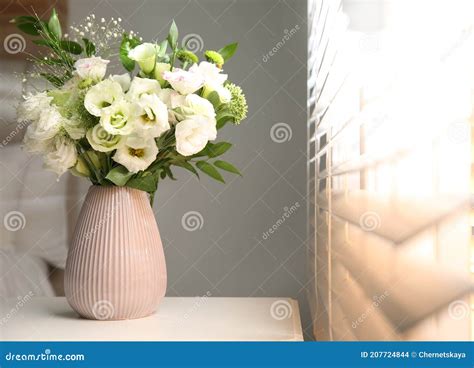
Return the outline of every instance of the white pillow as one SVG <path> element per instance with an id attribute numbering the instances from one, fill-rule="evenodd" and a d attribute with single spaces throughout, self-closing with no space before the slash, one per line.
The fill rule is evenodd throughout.
<path id="1" fill-rule="evenodd" d="M 52 295 L 53 291 L 48 282 L 48 264 L 64 269 L 71 224 L 70 214 L 74 218 L 82 202 L 78 192 L 71 192 L 71 184 L 76 179 L 67 174 L 63 175 L 58 182 L 55 174 L 42 169 L 42 159 L 38 156 L 32 156 L 23 151 L 18 144 L 11 143 L 4 147 L 0 148 L 0 164 L 3 174 L 0 178 L 0 213 L 3 219 L 2 238 L 0 245 L 0 296 L 7 297 L 14 297 L 23 296 L 31 290 L 35 295 Z"/>

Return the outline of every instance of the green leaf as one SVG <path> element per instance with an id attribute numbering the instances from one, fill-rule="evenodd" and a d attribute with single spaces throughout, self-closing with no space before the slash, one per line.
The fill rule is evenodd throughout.
<path id="1" fill-rule="evenodd" d="M 214 165 L 219 168 L 226 171 L 242 176 L 242 175 L 238 169 L 230 163 L 225 161 L 219 160 L 218 160 L 214 162 Z"/>
<path id="2" fill-rule="evenodd" d="M 36 18 L 32 16 L 18 16 L 16 17 L 15 17 L 10 20 L 10 23 L 16 24 L 29 23 L 35 23 L 38 21 L 37 18 Z"/>
<path id="3" fill-rule="evenodd" d="M 50 41 L 42 39 L 35 39 L 37 40 L 32 40 L 33 43 L 40 46 L 43 46 L 51 48 L 52 47 L 52 43 Z"/>
<path id="4" fill-rule="evenodd" d="M 229 121 L 229 118 L 234 118 L 234 116 L 230 109 L 224 108 L 218 111 L 216 115 L 216 120 L 220 120 L 222 118 L 227 118 Z"/>
<path id="5" fill-rule="evenodd" d="M 126 184 L 127 187 L 129 187 L 141 190 L 150 193 L 156 191 L 158 182 L 158 180 L 156 176 L 149 173 L 149 175 L 133 178 L 129 180 Z"/>
<path id="6" fill-rule="evenodd" d="M 233 120 L 228 118 L 228 117 L 224 117 L 217 120 L 216 127 L 218 130 L 225 126 L 227 123 L 232 121 Z"/>
<path id="7" fill-rule="evenodd" d="M 82 38 L 83 41 L 85 46 L 85 52 L 88 57 L 89 57 L 95 54 L 96 48 L 94 44 L 90 40 L 86 38 Z"/>
<path id="8" fill-rule="evenodd" d="M 17 28 L 21 30 L 23 32 L 29 35 L 38 36 L 39 36 L 39 30 L 41 29 L 38 25 L 37 23 L 19 23 L 21 24 L 17 24 Z"/>
<path id="9" fill-rule="evenodd" d="M 173 50 L 176 49 L 177 45 L 178 33 L 178 29 L 173 19 L 168 36 L 168 42 Z"/>
<path id="10" fill-rule="evenodd" d="M 212 157 L 216 157 L 222 155 L 232 147 L 232 144 L 227 142 L 220 142 L 218 143 L 209 145 L 208 150 L 208 156 L 212 158 Z"/>
<path id="11" fill-rule="evenodd" d="M 207 95 L 206 99 L 210 102 L 211 102 L 215 110 L 221 105 L 221 103 L 219 95 L 216 91 L 213 91 Z"/>
<path id="12" fill-rule="evenodd" d="M 137 38 L 133 37 L 131 38 L 126 34 L 124 34 L 122 40 L 120 47 L 119 56 L 122 63 L 122 64 L 126 70 L 130 72 L 134 69 L 135 65 L 135 61 L 129 58 L 128 55 L 129 51 L 131 50 L 140 44 L 140 42 Z"/>
<path id="13" fill-rule="evenodd" d="M 226 61 L 230 59 L 233 55 L 237 49 L 238 45 L 238 43 L 233 43 L 228 45 L 227 45 L 218 51 L 224 59 L 224 61 Z"/>
<path id="14" fill-rule="evenodd" d="M 225 182 L 222 176 L 217 170 L 214 166 L 205 161 L 198 161 L 197 160 L 196 165 L 200 170 L 214 179 L 220 182 L 225 183 Z"/>
<path id="15" fill-rule="evenodd" d="M 112 182 L 113 183 L 118 186 L 124 186 L 134 174 L 128 171 L 125 167 L 120 165 L 114 168 L 109 171 L 105 178 Z"/>
<path id="16" fill-rule="evenodd" d="M 57 15 L 56 10 L 53 8 L 50 18 L 48 22 L 48 28 L 50 32 L 56 39 L 60 40 L 62 36 L 62 32 L 60 22 Z"/>
<path id="17" fill-rule="evenodd" d="M 158 57 L 161 58 L 165 56 L 167 50 L 168 44 L 168 40 L 165 40 L 161 42 L 159 46 L 159 50 L 157 54 Z"/>
<path id="18" fill-rule="evenodd" d="M 176 179 L 173 174 L 169 166 L 165 166 L 163 169 L 167 176 L 171 178 L 169 179 L 175 180 L 176 180 Z"/>
<path id="19" fill-rule="evenodd" d="M 76 42 L 68 40 L 64 40 L 60 41 L 60 46 L 63 50 L 75 55 L 79 55 L 81 54 L 83 49 L 82 48 L 80 44 Z"/>
<path id="20" fill-rule="evenodd" d="M 173 162 L 173 165 L 181 167 L 191 172 L 197 176 L 199 179 L 199 174 L 193 166 L 187 161 L 175 161 L 177 162 Z"/>

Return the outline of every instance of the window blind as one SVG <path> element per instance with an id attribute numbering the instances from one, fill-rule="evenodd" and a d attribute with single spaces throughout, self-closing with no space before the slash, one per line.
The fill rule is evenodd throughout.
<path id="1" fill-rule="evenodd" d="M 310 296 L 315 336 L 318 340 L 424 340 L 473 339 L 473 311 L 474 247 L 471 243 L 470 204 L 472 145 L 474 58 L 473 22 L 469 18 L 474 6 L 468 1 L 458 1 L 454 7 L 447 2 L 352 0 L 336 1 L 310 0 L 308 10 L 308 192 L 311 199 L 309 237 L 313 246 L 309 255 L 314 282 Z"/>

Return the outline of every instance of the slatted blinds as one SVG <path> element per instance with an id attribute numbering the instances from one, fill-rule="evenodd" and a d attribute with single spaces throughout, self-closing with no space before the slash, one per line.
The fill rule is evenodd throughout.
<path id="1" fill-rule="evenodd" d="M 308 90 L 309 190 L 313 205 L 310 209 L 310 236 L 314 245 L 310 258 L 315 280 L 311 299 L 315 337 L 319 340 L 472 340 L 474 336 L 473 314 L 474 246 L 472 241 L 470 204 L 472 148 L 471 127 L 474 122 L 473 98 L 474 71 L 474 4 L 470 1 L 447 1 L 309 0 Z"/>

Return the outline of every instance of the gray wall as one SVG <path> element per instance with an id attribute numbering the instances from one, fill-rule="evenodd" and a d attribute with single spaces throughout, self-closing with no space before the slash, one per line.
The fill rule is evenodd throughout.
<path id="1" fill-rule="evenodd" d="M 220 132 L 219 139 L 231 141 L 235 146 L 224 158 L 236 164 L 243 173 L 243 178 L 227 175 L 227 184 L 222 185 L 204 177 L 199 181 L 184 171 L 176 170 L 177 182 L 167 181 L 160 183 L 155 204 L 155 211 L 164 243 L 169 275 L 168 296 L 195 296 L 209 293 L 213 296 L 293 297 L 299 300 L 307 339 L 310 332 L 305 288 L 309 280 L 306 270 L 306 70 L 306 0 L 253 0 L 225 1 L 211 0 L 189 1 L 174 0 L 158 1 L 127 1 L 123 0 L 95 1 L 71 0 L 71 22 L 78 22 L 92 11 L 98 17 L 121 16 L 124 27 L 136 30 L 146 39 L 165 38 L 172 18 L 176 20 L 181 36 L 196 34 L 204 41 L 204 49 L 217 49 L 230 42 L 239 41 L 239 51 L 225 68 L 232 80 L 241 85 L 246 94 L 249 106 L 248 119 L 238 127 L 229 126 Z M 202 217 L 202 228 L 188 232 L 182 225 L 183 217 L 190 211 L 197 211 Z M 283 223 L 277 222 L 296 201 L 300 205 Z M 274 224 L 276 228 L 273 234 L 263 235 Z M 292 36 L 279 45 L 286 33 L 291 31 Z M 268 54 L 274 47 L 276 51 L 273 56 Z"/>

